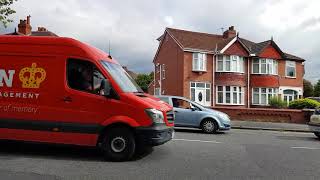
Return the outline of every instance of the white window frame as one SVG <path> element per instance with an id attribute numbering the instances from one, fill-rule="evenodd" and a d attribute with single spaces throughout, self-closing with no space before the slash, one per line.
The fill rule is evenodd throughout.
<path id="1" fill-rule="evenodd" d="M 192 64 L 192 71 L 204 72 L 207 71 L 207 57 L 205 53 L 193 53 Z M 197 56 L 197 57 L 194 56 L 198 55 Z M 201 67 L 202 65 L 202 69 Z"/>
<path id="2" fill-rule="evenodd" d="M 154 95 L 160 95 L 160 88 L 155 88 Z"/>
<path id="3" fill-rule="evenodd" d="M 274 59 L 264 58 L 254 58 L 252 61 L 252 69 L 251 67 L 252 74 L 265 74 L 274 75 L 278 75 L 278 61 Z M 254 65 L 258 65 L 258 72 L 254 72 Z M 265 69 L 262 68 L 262 65 L 265 65 Z M 255 63 L 255 60 L 258 60 L 258 63 Z M 265 72 L 261 72 L 264 70 L 265 70 Z M 262 62 L 263 61 L 265 62 Z"/>
<path id="4" fill-rule="evenodd" d="M 271 95 L 271 97 L 278 97 L 279 91 L 279 89 L 278 88 L 274 88 L 260 87 L 254 87 L 256 88 L 252 88 L 252 105 L 265 106 L 269 106 L 269 95 Z M 258 94 L 259 98 L 259 103 L 254 103 L 254 95 L 257 94 Z M 266 96 L 266 104 L 261 103 L 262 101 L 262 94 L 265 94 Z M 264 88 L 266 89 L 266 93 L 262 93 L 262 89 Z M 257 93 L 254 92 L 255 89 L 259 89 L 259 92 Z M 271 92 L 269 91 L 270 89 L 271 91 Z"/>
<path id="5" fill-rule="evenodd" d="M 216 104 L 221 105 L 245 105 L 244 94 L 244 87 L 239 86 L 216 86 Z M 227 90 L 226 92 L 226 87 L 230 87 L 230 91 L 227 92 L 230 93 L 230 103 L 227 103 L 226 100 L 226 96 Z M 221 104 L 219 101 L 218 95 L 220 91 L 221 93 L 222 91 L 223 95 L 223 101 Z M 234 93 L 236 93 L 237 99 L 237 103 L 234 103 L 233 100 L 234 96 L 233 98 Z M 223 90 L 221 91 L 217 90 L 220 88 L 218 87 L 222 87 Z M 234 88 L 236 88 L 236 91 L 234 91 Z M 241 104 L 240 102 L 241 100 Z"/>
<path id="6" fill-rule="evenodd" d="M 205 91 L 204 97 L 205 99 L 205 104 L 206 106 L 210 106 L 211 105 L 211 101 L 212 97 L 211 96 L 212 92 L 211 87 L 211 83 L 204 82 L 190 82 L 190 100 L 192 101 L 195 101 L 195 99 L 193 100 L 192 97 L 192 90 L 193 88 L 195 92 L 197 88 L 204 89 Z M 197 84 L 199 83 L 204 84 L 204 87 L 197 87 Z M 207 94 L 207 90 L 209 90 L 209 100 L 208 102 L 206 96 Z M 192 87 L 192 83 L 194 83 L 194 87 Z M 194 97 L 196 98 L 195 95 Z"/>
<path id="7" fill-rule="evenodd" d="M 231 72 L 240 73 L 244 73 L 244 57 L 236 55 L 218 55 L 216 59 L 216 72 Z M 227 61 L 230 62 L 230 70 L 227 70 Z M 218 65 L 220 61 L 220 64 L 222 61 L 222 71 L 221 68 L 220 70 Z M 221 57 L 222 57 L 222 59 L 218 59 Z"/>
<path id="8" fill-rule="evenodd" d="M 166 79 L 166 74 L 165 69 L 166 71 L 165 66 L 165 64 L 162 64 L 161 72 L 162 70 L 161 74 L 162 72 L 162 77 L 161 75 L 163 81 L 164 80 Z"/>
<path id="9" fill-rule="evenodd" d="M 286 61 L 285 74 L 286 72 L 285 77 L 290 78 L 296 78 L 296 62 L 294 61 L 287 61 L 289 60 Z M 289 67 L 293 67 L 294 69 L 294 76 L 288 76 L 288 72 L 287 68 Z"/>

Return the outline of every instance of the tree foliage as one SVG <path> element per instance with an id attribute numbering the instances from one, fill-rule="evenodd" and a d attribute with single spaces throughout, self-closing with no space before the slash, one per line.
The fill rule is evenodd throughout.
<path id="1" fill-rule="evenodd" d="M 305 79 L 303 80 L 304 92 L 303 96 L 306 97 L 313 97 L 314 95 L 314 88 L 311 82 Z"/>
<path id="2" fill-rule="evenodd" d="M 153 72 L 149 74 L 139 74 L 136 79 L 135 79 L 137 83 L 145 93 L 146 92 L 148 91 L 148 87 L 149 85 L 153 80 Z"/>
<path id="3" fill-rule="evenodd" d="M 318 81 L 314 87 L 314 96 L 316 97 L 320 97 L 320 80 L 318 80 Z"/>
<path id="4" fill-rule="evenodd" d="M 15 13 L 17 12 L 10 7 L 15 1 L 18 1 L 16 0 L 0 0 L 0 23 L 2 23 L 5 28 L 7 27 L 8 23 L 13 22 L 13 20 L 9 18 L 10 15 Z"/>

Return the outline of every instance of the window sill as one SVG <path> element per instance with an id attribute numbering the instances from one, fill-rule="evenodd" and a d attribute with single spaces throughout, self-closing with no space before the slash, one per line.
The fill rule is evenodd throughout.
<path id="1" fill-rule="evenodd" d="M 252 104 L 250 105 L 257 106 L 271 106 L 268 104 Z"/>
<path id="2" fill-rule="evenodd" d="M 230 104 L 220 103 L 216 103 L 216 105 L 221 105 L 234 106 L 244 106 L 246 104 Z"/>
<path id="3" fill-rule="evenodd" d="M 217 73 L 234 73 L 241 74 L 245 74 L 245 72 L 241 72 L 229 71 L 214 71 Z"/>
<path id="4" fill-rule="evenodd" d="M 263 75 L 274 76 L 278 76 L 278 74 L 269 74 L 255 73 L 251 73 L 251 75 Z"/>
<path id="5" fill-rule="evenodd" d="M 285 77 L 285 78 L 292 79 L 296 79 L 296 77 L 286 76 Z"/>
<path id="6" fill-rule="evenodd" d="M 207 72 L 207 70 L 192 70 L 192 72 L 197 72 L 202 73 L 203 72 Z"/>

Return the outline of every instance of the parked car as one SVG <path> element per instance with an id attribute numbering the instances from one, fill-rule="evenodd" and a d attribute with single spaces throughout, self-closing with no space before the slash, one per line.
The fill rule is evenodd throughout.
<path id="1" fill-rule="evenodd" d="M 309 128 L 320 140 L 320 110 L 318 109 L 316 110 L 315 110 L 314 114 L 310 117 Z"/>
<path id="2" fill-rule="evenodd" d="M 161 145 L 171 140 L 173 135 L 173 111 L 172 107 L 167 104 L 160 103 L 159 99 L 144 93 L 116 60 L 107 54 L 89 45 L 70 38 L 58 37 L 0 36 L 0 139 L 16 140 L 91 146 L 101 148 L 106 158 L 115 161 L 122 161 L 131 159 L 137 150 L 144 151 L 143 147 Z"/>
<path id="3" fill-rule="evenodd" d="M 161 100 L 169 104 L 174 107 L 175 116 L 174 127 L 187 127 L 198 128 L 202 129 L 206 133 L 213 133 L 219 131 L 230 130 L 231 126 L 230 125 L 230 119 L 228 115 L 222 112 L 205 107 L 197 103 L 183 97 L 175 96 L 156 96 Z"/>

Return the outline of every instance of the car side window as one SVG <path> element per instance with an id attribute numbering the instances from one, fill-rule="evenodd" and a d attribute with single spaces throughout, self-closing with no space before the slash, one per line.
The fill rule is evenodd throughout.
<path id="1" fill-rule="evenodd" d="M 73 89 L 90 93 L 95 94 L 100 94 L 102 80 L 105 79 L 103 75 L 102 74 L 93 63 L 88 61 L 75 59 L 69 59 L 67 62 L 67 79 L 69 87 Z"/>
<path id="2" fill-rule="evenodd" d="M 191 109 L 190 102 L 189 102 L 185 100 L 176 98 L 172 98 L 173 106 L 173 107 L 178 108 L 187 109 Z"/>

